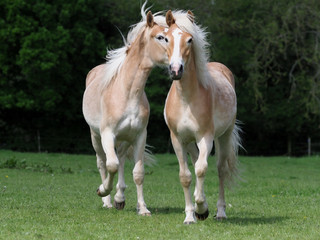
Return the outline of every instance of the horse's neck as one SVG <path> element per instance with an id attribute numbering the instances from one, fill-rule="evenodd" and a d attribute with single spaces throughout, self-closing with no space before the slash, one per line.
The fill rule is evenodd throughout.
<path id="1" fill-rule="evenodd" d="M 146 82 L 150 72 L 151 72 L 153 65 L 152 61 L 144 54 L 145 50 L 139 46 L 132 45 L 129 51 L 120 73 L 118 81 L 116 83 L 123 93 L 127 95 L 130 100 L 135 98 L 139 99 L 143 95 Z M 135 44 L 138 45 L 140 44 Z"/>
<path id="2" fill-rule="evenodd" d="M 197 76 L 195 61 L 193 56 L 189 56 L 191 57 L 186 68 L 182 78 L 180 80 L 176 81 L 175 82 L 175 86 L 180 97 L 181 98 L 185 101 L 190 102 L 195 96 L 199 91 L 198 91 L 201 87 L 199 82 Z"/>

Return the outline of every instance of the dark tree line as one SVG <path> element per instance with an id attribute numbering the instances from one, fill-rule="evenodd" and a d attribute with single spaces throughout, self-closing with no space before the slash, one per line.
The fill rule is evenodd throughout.
<path id="1" fill-rule="evenodd" d="M 108 48 L 116 48 L 122 46 L 122 39 L 117 27 L 126 35 L 131 25 L 141 20 L 140 11 L 141 1 L 133 0 L 104 1 L 100 0 L 47 1 L 41 0 L 2 0 L 0 4 L 0 147 L 19 150 L 37 151 L 40 144 L 43 151 L 92 152 L 88 127 L 83 119 L 81 108 L 85 77 L 88 71 L 96 65 L 103 63 Z M 211 60 L 222 62 L 232 70 L 236 79 L 236 90 L 238 98 L 238 119 L 242 121 L 244 144 L 248 154 L 302 154 L 296 150 L 299 143 L 309 137 L 315 140 L 320 140 L 320 2 L 315 0 L 294 1 L 290 0 L 266 1 L 240 0 L 227 1 L 219 0 L 210 1 L 198 0 L 191 1 L 179 0 L 171 1 L 165 0 L 160 3 L 149 1 L 153 12 L 169 9 L 190 9 L 194 12 L 197 22 L 208 28 L 211 45 Z M 165 69 L 155 68 L 148 80 L 146 90 L 151 106 L 151 114 L 148 129 L 148 143 L 155 147 L 154 152 L 164 152 L 170 150 L 169 133 L 163 119 L 163 109 L 165 98 L 171 83 Z"/>

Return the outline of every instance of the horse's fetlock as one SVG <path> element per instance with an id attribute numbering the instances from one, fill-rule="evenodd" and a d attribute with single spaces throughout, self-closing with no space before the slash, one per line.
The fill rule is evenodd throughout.
<path id="1" fill-rule="evenodd" d="M 225 201 L 219 199 L 217 203 L 217 207 L 218 209 L 223 208 L 221 209 L 226 209 L 226 205 Z"/>
<path id="2" fill-rule="evenodd" d="M 195 196 L 195 202 L 199 205 L 203 205 L 201 204 L 205 203 L 206 200 L 205 200 L 204 196 L 200 195 L 202 196 Z"/>
<path id="3" fill-rule="evenodd" d="M 119 189 L 123 190 L 127 188 L 126 184 L 122 183 L 120 184 L 119 182 L 116 186 L 116 189 L 119 190 Z"/>

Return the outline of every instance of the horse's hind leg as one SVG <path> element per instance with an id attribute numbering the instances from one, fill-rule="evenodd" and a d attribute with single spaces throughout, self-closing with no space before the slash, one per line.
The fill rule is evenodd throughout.
<path id="1" fill-rule="evenodd" d="M 144 199 L 143 193 L 144 171 L 144 154 L 146 142 L 146 138 L 147 134 L 146 129 L 137 137 L 137 141 L 134 145 L 134 154 L 135 166 L 133 170 L 133 178 L 136 185 L 137 191 L 137 201 L 138 199 L 137 207 L 137 211 L 139 215 L 147 216 L 151 216 L 151 212 L 147 209 Z"/>
<path id="2" fill-rule="evenodd" d="M 103 150 L 103 148 L 101 144 L 101 139 L 100 135 L 97 134 L 92 131 L 91 132 L 91 138 L 93 147 L 96 153 L 97 163 L 97 167 L 99 171 L 101 177 L 102 183 L 106 178 L 106 156 Z M 106 195 L 108 196 L 102 198 L 103 206 L 104 207 L 111 208 L 112 206 L 111 201 L 111 197 L 110 195 Z"/>
<path id="3" fill-rule="evenodd" d="M 125 142 L 124 142 L 118 147 L 117 148 L 117 153 L 119 157 L 119 163 L 118 178 L 118 182 L 116 186 L 117 191 L 114 197 L 114 205 L 116 209 L 120 210 L 124 208 L 125 206 L 125 197 L 124 192 L 126 188 L 126 186 L 124 176 L 124 168 L 127 151 L 129 144 Z"/>
<path id="4" fill-rule="evenodd" d="M 196 205 L 195 206 L 195 211 L 196 217 L 200 220 L 204 220 L 208 217 L 209 213 L 208 208 L 208 204 L 207 204 L 204 192 L 204 181 L 208 165 L 207 160 L 210 153 L 212 149 L 213 143 L 213 138 L 210 136 L 206 136 L 208 137 L 204 137 L 197 143 L 199 150 L 199 155 L 198 159 L 195 164 L 196 181 L 196 185 L 194 193 Z"/>
<path id="5" fill-rule="evenodd" d="M 191 158 L 193 164 L 194 166 L 199 156 L 199 151 L 195 143 L 193 142 L 189 144 L 188 143 L 187 150 L 187 151 Z"/>
<path id="6" fill-rule="evenodd" d="M 215 144 L 217 160 L 217 165 L 219 180 L 219 195 L 217 203 L 217 213 L 216 218 L 217 220 L 221 220 L 227 218 L 225 211 L 226 207 L 224 191 L 225 182 L 229 177 L 230 179 L 230 168 L 229 164 L 235 162 L 235 157 L 236 157 L 233 150 L 232 139 L 232 131 L 228 130 L 221 136 L 217 139 L 215 140 Z"/>

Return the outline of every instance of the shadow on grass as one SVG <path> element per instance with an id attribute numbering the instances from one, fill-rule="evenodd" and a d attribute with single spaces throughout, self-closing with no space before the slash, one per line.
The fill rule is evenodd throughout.
<path id="1" fill-rule="evenodd" d="M 250 217 L 229 217 L 226 219 L 221 221 L 217 221 L 210 212 L 209 216 L 210 217 L 204 221 L 209 222 L 216 222 L 222 224 L 232 224 L 241 226 L 256 225 L 261 225 L 278 224 L 290 218 L 288 217 L 280 216 L 262 217 L 264 216 L 258 217 L 254 216 Z M 148 207 L 149 211 L 150 210 L 152 215 L 161 215 L 180 214 L 184 214 L 184 208 L 178 207 L 162 207 L 156 208 L 152 207 Z M 136 208 L 133 208 L 128 211 L 132 211 L 136 212 Z"/>
<path id="2" fill-rule="evenodd" d="M 241 225 L 249 225 L 272 224 L 276 224 L 280 222 L 282 222 L 288 219 L 288 217 L 278 216 L 275 216 L 271 217 L 231 217 L 225 220 L 221 221 L 223 223 Z"/>
<path id="3" fill-rule="evenodd" d="M 147 208 L 152 212 L 150 213 L 157 214 L 163 214 L 180 213 L 184 213 L 184 208 L 174 207 L 165 207 L 155 208 L 149 207 L 151 208 Z"/>

